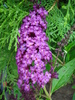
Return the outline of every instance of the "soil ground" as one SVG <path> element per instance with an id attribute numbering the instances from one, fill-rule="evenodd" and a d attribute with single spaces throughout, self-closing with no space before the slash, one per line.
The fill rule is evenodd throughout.
<path id="1" fill-rule="evenodd" d="M 56 91 L 52 96 L 52 100 L 72 100 L 73 96 L 73 94 L 75 91 L 75 90 L 72 89 L 73 83 L 74 85 L 75 83 L 74 81 L 72 84 L 68 84 L 65 86 Z"/>

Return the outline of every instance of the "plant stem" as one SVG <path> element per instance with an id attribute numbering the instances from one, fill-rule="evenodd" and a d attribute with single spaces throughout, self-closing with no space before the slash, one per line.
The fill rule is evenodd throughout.
<path id="1" fill-rule="evenodd" d="M 57 61 L 61 63 L 62 66 L 63 64 L 63 62 L 56 56 L 52 53 L 52 56 L 55 58 L 57 58 Z"/>
<path id="2" fill-rule="evenodd" d="M 48 91 L 47 92 L 45 85 L 43 89 L 47 97 L 50 98 Z"/>
<path id="3" fill-rule="evenodd" d="M 51 94 L 52 84 L 52 80 L 54 79 L 51 79 L 50 82 L 50 87 L 49 92 L 50 100 L 53 100 L 51 98 Z"/>
<path id="4" fill-rule="evenodd" d="M 48 99 L 48 97 L 44 95 L 40 95 L 43 97 L 44 97 Z"/>
<path id="5" fill-rule="evenodd" d="M 45 95 L 42 95 L 41 93 L 41 96 L 48 99 L 49 98 Z M 35 96 L 36 99 L 39 95 L 40 97 L 40 93 L 36 95 Z"/>
<path id="6" fill-rule="evenodd" d="M 55 70 L 55 65 L 58 59 L 59 63 L 60 61 L 63 66 L 63 62 L 58 58 L 59 54 L 59 53 L 58 51 L 57 56 L 55 56 L 52 52 L 52 54 L 56 59 L 54 64 L 54 68 Z M 52 81 L 53 79 L 50 80 L 50 85 L 49 94 L 50 100 L 51 100 L 51 93 L 52 85 Z M 60 47 L 60 49 L 61 49 L 61 48 Z M 54 73 L 54 70 L 53 71 Z"/>
<path id="7" fill-rule="evenodd" d="M 72 76 L 75 80 L 75 75 L 73 74 L 72 75 Z"/>
<path id="8" fill-rule="evenodd" d="M 58 3 L 58 0 L 55 0 L 55 1 L 51 7 L 48 11 L 49 12 L 53 9 L 57 1 Z"/>

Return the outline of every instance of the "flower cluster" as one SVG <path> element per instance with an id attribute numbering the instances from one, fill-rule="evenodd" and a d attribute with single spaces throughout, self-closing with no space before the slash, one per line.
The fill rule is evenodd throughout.
<path id="1" fill-rule="evenodd" d="M 20 91 L 22 94 L 21 99 L 28 100 L 36 100 L 35 97 L 35 93 L 34 89 L 30 89 L 30 91 L 24 91 L 24 89 L 20 89 Z"/>
<path id="2" fill-rule="evenodd" d="M 46 68 L 45 65 L 52 60 L 52 55 L 51 51 L 50 51 L 47 43 L 48 39 L 46 36 L 45 32 L 43 31 L 45 31 L 47 27 L 46 16 L 48 13 L 42 6 L 40 9 L 39 5 L 35 5 L 33 6 L 34 10 L 32 12 L 31 10 L 29 16 L 26 16 L 23 20 L 23 25 L 22 23 L 20 30 L 19 28 L 20 37 L 18 37 L 18 39 L 19 43 L 17 52 L 16 57 L 17 64 L 18 68 L 19 79 L 18 80 L 18 85 L 19 87 L 25 89 L 23 90 L 28 91 L 30 90 L 30 87 L 32 84 L 33 88 L 36 83 L 41 87 L 43 88 L 46 83 L 51 79 L 51 73 L 47 71 L 46 72 Z M 45 69 L 45 73 L 44 71 Z"/>

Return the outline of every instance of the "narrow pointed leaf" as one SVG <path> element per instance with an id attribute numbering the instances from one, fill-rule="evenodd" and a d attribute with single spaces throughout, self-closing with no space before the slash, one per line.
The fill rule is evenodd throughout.
<path id="1" fill-rule="evenodd" d="M 59 74 L 59 79 L 54 79 L 52 83 L 52 89 L 51 94 L 57 90 L 61 87 L 65 85 L 69 80 L 72 74 L 75 69 L 75 58 L 66 64 L 60 69 L 59 69 L 57 73 Z"/>

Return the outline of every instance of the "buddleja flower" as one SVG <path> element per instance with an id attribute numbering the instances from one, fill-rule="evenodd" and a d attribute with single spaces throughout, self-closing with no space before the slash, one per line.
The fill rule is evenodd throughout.
<path id="1" fill-rule="evenodd" d="M 48 13 L 42 6 L 40 9 L 39 5 L 35 5 L 33 6 L 34 10 L 32 12 L 31 10 L 29 16 L 26 16 L 23 20 L 23 22 L 20 29 L 19 28 L 20 37 L 18 37 L 18 39 L 19 43 L 17 52 L 16 56 L 16 60 L 18 68 L 18 72 L 19 76 L 18 83 L 19 88 L 23 88 L 25 91 L 29 91 L 31 86 L 35 86 L 33 85 L 37 84 L 41 87 L 43 88 L 46 83 L 49 82 L 49 81 L 51 78 L 52 77 L 50 72 L 46 71 L 46 67 L 45 65 L 52 60 L 52 54 L 49 48 L 47 43 L 48 39 L 46 36 L 45 32 L 43 31 L 45 31 L 47 27 L 46 16 Z M 45 69 L 45 74 L 44 72 Z"/>

